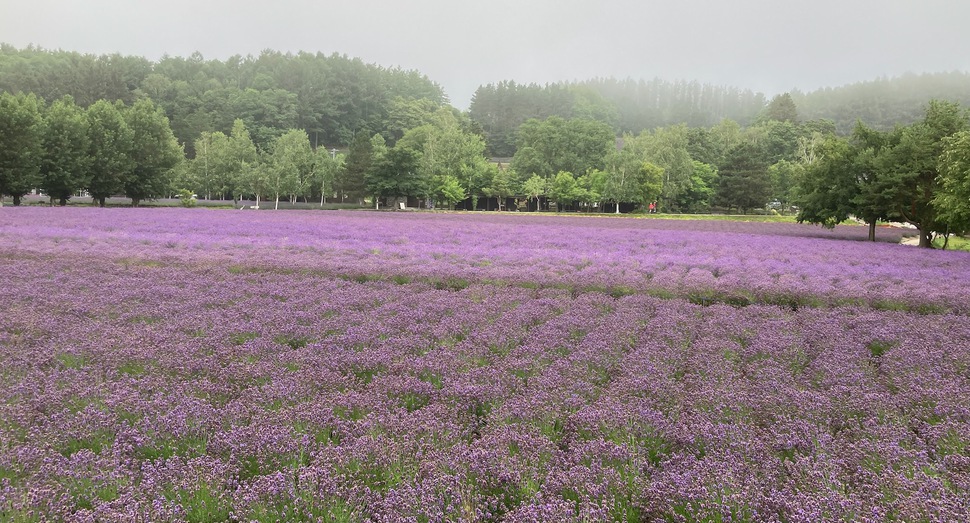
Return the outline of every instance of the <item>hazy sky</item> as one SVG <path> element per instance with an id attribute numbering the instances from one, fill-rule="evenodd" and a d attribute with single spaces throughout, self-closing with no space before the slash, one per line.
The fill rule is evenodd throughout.
<path id="1" fill-rule="evenodd" d="M 388 67 L 415 68 L 442 86 L 456 107 L 465 108 L 478 85 L 506 80 L 543 83 L 596 77 L 684 79 L 747 88 L 773 95 L 794 88 L 808 90 L 912 72 L 969 71 L 970 63 L 970 2 L 963 0 L 599 0 L 496 0 L 484 1 L 444 0 L 162 0 L 0 0 L 0 41 L 22 47 L 28 44 L 97 54 L 118 52 L 145 56 L 154 60 L 165 54 L 185 56 L 199 50 L 207 59 L 252 54 L 267 48 L 283 51 L 336 52 Z"/>

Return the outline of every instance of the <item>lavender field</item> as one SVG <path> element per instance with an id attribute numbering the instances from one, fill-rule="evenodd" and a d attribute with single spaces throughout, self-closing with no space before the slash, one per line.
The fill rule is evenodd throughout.
<path id="1" fill-rule="evenodd" d="M 970 253 L 921 250 L 891 243 L 900 232 L 879 230 L 886 243 L 864 243 L 865 228 L 821 229 L 798 225 L 554 217 L 348 212 L 257 212 L 166 209 L 3 208 L 0 225 L 0 521 L 377 522 L 740 521 L 967 521 L 970 507 Z"/>

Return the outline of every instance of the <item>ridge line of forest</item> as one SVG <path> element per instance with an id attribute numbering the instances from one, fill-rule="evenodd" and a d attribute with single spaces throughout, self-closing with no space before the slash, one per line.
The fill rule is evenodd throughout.
<path id="1" fill-rule="evenodd" d="M 32 92 L 49 103 L 68 94 L 83 108 L 103 99 L 131 104 L 140 97 L 149 97 L 166 111 L 177 139 L 188 147 L 205 131 L 229 132 L 236 118 L 244 120 L 258 145 L 270 141 L 289 128 L 304 128 L 315 146 L 347 147 L 357 132 L 383 135 L 391 142 L 402 135 L 409 110 L 404 101 L 418 101 L 435 109 L 450 104 L 441 86 L 419 71 L 366 63 L 346 55 L 300 52 L 295 54 L 266 50 L 256 56 L 235 55 L 225 60 L 206 59 L 198 52 L 187 57 L 165 56 L 156 61 L 134 55 L 97 55 L 29 46 L 22 49 L 0 43 L 0 92 Z M 680 124 L 708 128 L 728 118 L 744 126 L 754 123 L 769 102 L 764 94 L 750 89 L 684 80 L 596 78 L 582 81 L 527 85 L 506 79 L 478 87 L 467 113 L 485 135 L 489 156 L 512 157 L 517 126 L 531 118 L 590 118 L 609 124 L 618 135 Z M 803 120 L 832 120 L 840 133 L 848 135 L 858 120 L 880 131 L 918 121 L 930 99 L 944 99 L 970 106 L 970 73 L 953 71 L 884 77 L 837 87 L 825 87 L 807 92 L 794 90 L 790 93 Z"/>

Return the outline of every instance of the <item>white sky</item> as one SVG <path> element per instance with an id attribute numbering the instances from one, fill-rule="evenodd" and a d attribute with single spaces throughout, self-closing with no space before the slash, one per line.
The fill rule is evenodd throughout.
<path id="1" fill-rule="evenodd" d="M 450 0 L 165 0 L 0 0 L 0 41 L 20 47 L 30 44 L 96 54 L 117 52 L 157 59 L 164 54 L 186 56 L 198 50 L 208 59 L 253 54 L 267 48 L 283 51 L 336 52 L 388 67 L 415 68 L 442 86 L 456 107 L 465 108 L 478 85 L 506 80 L 543 83 L 599 77 L 683 79 L 748 88 L 771 95 L 795 88 L 808 90 L 912 72 L 969 71 L 970 63 L 970 2 L 963 0 L 640 0 L 502 0 L 480 1 Z"/>

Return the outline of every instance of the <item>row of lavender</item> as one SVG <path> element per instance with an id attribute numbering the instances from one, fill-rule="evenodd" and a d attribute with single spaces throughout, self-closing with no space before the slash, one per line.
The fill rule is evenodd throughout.
<path id="1" fill-rule="evenodd" d="M 759 237 L 751 230 L 685 237 L 628 221 L 480 221 L 464 217 L 210 213 L 95 211 L 73 215 L 17 210 L 0 221 L 0 305 L 0 521 L 584 521 L 595 520 L 742 521 L 956 521 L 970 518 L 970 324 L 963 315 L 906 313 L 858 308 L 705 307 L 639 293 L 623 297 L 551 287 L 541 268 L 560 268 L 569 283 L 612 272 L 649 254 L 670 260 L 679 249 L 680 265 L 723 262 L 716 249 L 735 257 L 753 244 L 769 247 L 781 276 L 794 279 L 851 271 L 852 252 L 884 276 L 894 269 L 871 258 L 888 251 L 926 287 L 932 274 L 959 290 L 964 258 L 950 252 L 933 266 L 919 265 L 904 247 Z M 468 280 L 460 291 L 441 290 L 425 281 L 398 279 L 423 266 Z M 472 269 L 486 260 L 537 286 L 502 286 Z M 555 260 L 585 249 L 595 270 L 568 270 Z M 347 261 L 353 254 L 374 256 L 365 271 Z M 384 273 L 379 282 L 337 277 Z M 750 278 L 761 264 L 732 269 Z M 926 303 L 951 304 L 945 292 Z"/>
<path id="2" fill-rule="evenodd" d="M 927 251 L 889 243 L 872 244 L 860 241 L 832 241 L 836 238 L 864 239 L 865 227 L 842 227 L 830 232 L 810 225 L 654 220 L 374 213 L 257 213 L 190 210 L 20 209 L 0 217 L 0 233 L 10 248 L 68 256 L 100 255 L 105 251 L 122 251 L 133 258 L 183 261 L 187 249 L 193 262 L 234 266 L 236 270 L 312 271 L 335 276 L 399 281 L 434 281 L 457 287 L 483 282 L 565 288 L 577 293 L 595 289 L 616 294 L 646 293 L 689 298 L 699 303 L 772 303 L 802 305 L 862 304 L 888 309 L 970 312 L 970 279 L 953 276 L 970 274 L 970 254 Z M 880 231 L 881 236 L 898 240 L 901 231 Z"/>

